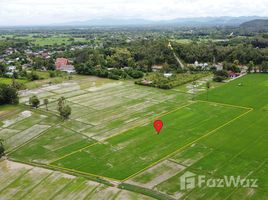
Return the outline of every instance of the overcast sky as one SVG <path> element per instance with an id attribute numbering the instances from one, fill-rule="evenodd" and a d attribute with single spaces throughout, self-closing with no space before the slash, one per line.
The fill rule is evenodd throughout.
<path id="1" fill-rule="evenodd" d="M 268 0 L 0 0 L 0 25 L 41 25 L 74 21 L 81 21 L 104 18 L 116 18 L 120 19 L 139 18 L 154 20 L 162 20 L 178 18 L 191 17 L 218 16 L 251 16 L 255 15 L 260 16 L 268 16 Z"/>

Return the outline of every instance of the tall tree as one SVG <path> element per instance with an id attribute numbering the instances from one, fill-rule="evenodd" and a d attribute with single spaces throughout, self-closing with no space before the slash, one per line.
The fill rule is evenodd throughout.
<path id="1" fill-rule="evenodd" d="M 46 107 L 46 110 L 48 110 L 48 105 L 49 101 L 46 97 L 46 100 L 45 98 L 43 102 Z"/>
<path id="2" fill-rule="evenodd" d="M 209 90 L 211 87 L 211 82 L 209 81 L 206 82 L 207 95 L 207 99 L 208 101 L 208 96 Z"/>
<path id="3" fill-rule="evenodd" d="M 34 108 L 38 108 L 38 107 L 40 103 L 40 101 L 36 95 L 33 95 L 33 96 L 29 98 L 29 105 Z"/>
<path id="4" fill-rule="evenodd" d="M 3 139 L 0 139 L 0 158 L 5 154 L 5 150 L 3 142 L 4 142 Z"/>

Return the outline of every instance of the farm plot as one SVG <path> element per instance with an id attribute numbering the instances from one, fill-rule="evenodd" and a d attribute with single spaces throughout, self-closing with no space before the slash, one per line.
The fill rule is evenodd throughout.
<path id="1" fill-rule="evenodd" d="M 267 169 L 268 165 L 267 146 L 268 138 L 266 133 L 268 132 L 267 126 L 265 126 L 268 117 L 268 113 L 265 114 L 253 111 L 245 116 L 219 130 L 209 137 L 204 139 L 201 143 L 197 143 L 193 146 L 188 148 L 171 158 L 179 164 L 184 165 L 186 169 L 168 180 L 161 183 L 155 187 L 156 190 L 170 195 L 174 197 L 181 196 L 187 198 L 211 199 L 210 198 L 224 199 L 228 196 L 232 197 L 232 199 L 238 199 L 242 198 L 251 199 L 266 199 L 268 191 L 268 173 Z M 197 175 L 204 175 L 210 178 L 221 178 L 225 176 L 240 176 L 241 178 L 258 179 L 258 188 L 237 188 L 233 187 L 229 188 L 212 188 L 204 187 L 180 191 L 180 178 L 186 171 L 191 172 Z M 258 117 L 260 118 L 253 123 L 249 123 Z"/>
<path id="2" fill-rule="evenodd" d="M 213 89 L 209 92 L 209 96 L 208 100 L 211 101 L 224 103 L 241 106 L 250 107 L 258 109 L 262 107 L 267 104 L 268 94 L 268 81 L 267 74 L 251 74 L 234 80 L 229 83 L 222 86 L 218 89 L 218 88 Z M 207 95 L 208 94 L 204 93 L 198 97 L 198 99 L 207 100 Z"/>
<path id="3" fill-rule="evenodd" d="M 268 93 L 267 75 L 257 74 L 243 77 L 210 92 L 210 99 L 214 101 L 220 101 L 223 103 L 235 103 L 236 105 L 249 106 L 254 108 L 245 115 L 218 130 L 212 135 L 203 139 L 202 141 L 196 143 L 168 159 L 186 167 L 185 170 L 180 172 L 176 175 L 157 185 L 154 189 L 158 191 L 169 195 L 175 198 L 190 199 L 267 199 L 268 191 L 268 149 L 267 145 L 268 141 L 268 129 L 267 124 L 268 114 L 268 110 L 266 110 Z M 230 187 L 220 188 L 214 188 L 204 187 L 185 190 L 180 190 L 180 177 L 186 172 L 191 172 L 197 175 L 204 175 L 209 178 L 222 178 L 225 176 L 239 176 L 242 178 L 257 179 L 257 188 Z M 206 98 L 202 94 L 200 98 Z M 243 83 L 242 85 L 238 86 L 239 83 Z"/>
<path id="4" fill-rule="evenodd" d="M 78 81 L 76 80 L 70 82 L 57 85 L 48 86 L 38 89 L 22 92 L 23 99 L 22 102 L 26 103 L 32 94 L 36 94 L 40 98 L 42 103 L 44 98 L 48 98 L 49 102 L 48 106 L 48 110 L 57 113 L 57 99 L 62 96 L 66 98 L 67 103 L 71 106 L 72 110 L 71 118 L 76 127 L 71 129 L 94 139 L 95 140 L 102 140 L 106 138 L 135 126 L 155 117 L 171 110 L 175 107 L 185 104 L 188 98 L 187 94 L 175 93 L 172 91 L 161 91 L 160 93 L 158 89 L 137 86 L 130 82 L 104 81 L 101 79 L 90 79 L 85 87 L 86 78 Z M 76 130 L 78 124 L 83 125 L 83 129 Z M 44 104 L 40 108 L 45 109 Z M 43 92 L 48 95 L 42 94 Z"/>
<path id="5" fill-rule="evenodd" d="M 71 130 L 60 125 L 51 128 L 44 134 L 20 149 L 9 155 L 18 160 L 30 162 L 42 163 L 47 164 L 55 159 L 71 152 L 90 145 L 93 141 L 85 136 L 77 133 Z"/>
<path id="6" fill-rule="evenodd" d="M 86 180 L 85 178 L 77 177 L 70 175 L 45 169 L 40 168 L 18 163 L 9 161 L 0 161 L 0 174 L 1 172 L 0 181 L 0 199 L 2 200 L 11 199 L 15 200 L 20 199 L 41 199 L 64 199 L 68 200 L 75 199 L 101 199 L 98 197 L 108 197 L 104 199 L 121 199 L 124 197 L 132 197 L 133 200 L 138 199 L 152 199 L 148 197 L 143 195 L 121 190 L 113 187 L 109 187 L 92 181 Z"/>
<path id="7" fill-rule="evenodd" d="M 47 119 L 51 117 L 50 116 L 27 110 L 25 110 L 11 117 L 10 117 L 3 119 L 0 124 L 2 124 L 0 131 L 0 137 L 4 140 L 4 144 L 7 151 L 8 152 L 9 152 L 14 149 L 38 136 L 48 130 L 53 124 L 57 123 L 57 120 L 55 120 Z"/>
<path id="8" fill-rule="evenodd" d="M 121 180 L 125 179 L 149 167 L 153 164 L 172 154 L 177 150 L 191 144 L 192 142 L 212 133 L 222 126 L 229 123 L 233 119 L 235 119 L 249 111 L 247 109 L 221 105 L 213 103 L 198 102 L 181 108 L 161 117 L 164 123 L 163 129 L 160 135 L 155 134 L 151 122 L 144 125 L 115 136 L 103 141 L 90 146 L 82 150 L 77 151 L 54 162 L 51 164 L 61 167 L 98 175 Z"/>
<path id="9" fill-rule="evenodd" d="M 80 82 L 72 81 L 69 83 L 64 83 L 57 85 L 46 86 L 40 89 L 29 90 L 21 93 L 27 99 L 33 94 L 41 95 L 41 103 L 43 97 L 42 92 L 46 93 L 49 92 L 51 96 L 49 97 L 50 103 L 48 107 L 50 112 L 57 112 L 57 102 L 53 101 L 63 95 L 67 98 L 68 103 L 72 109 L 71 119 L 64 122 L 59 119 L 56 115 L 46 112 L 42 109 L 34 110 L 25 110 L 18 114 L 10 118 L 4 118 L 1 123 L 0 136 L 4 139 L 6 148 L 9 154 L 12 158 L 17 160 L 31 162 L 47 164 L 55 160 L 72 152 L 90 145 L 98 140 L 101 141 L 107 138 L 138 125 L 144 123 L 158 115 L 168 112 L 176 106 L 185 104 L 188 95 L 180 94 L 176 94 L 170 91 L 163 91 L 161 94 L 157 89 L 137 86 L 128 82 L 124 85 L 120 82 L 103 82 L 99 83 L 97 79 L 92 79 L 97 82 L 94 86 L 84 87 L 84 90 L 77 90 Z M 63 91 L 59 90 L 63 86 Z"/>

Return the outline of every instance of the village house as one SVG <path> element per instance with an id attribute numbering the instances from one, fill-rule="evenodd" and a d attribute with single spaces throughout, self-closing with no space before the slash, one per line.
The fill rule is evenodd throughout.
<path id="1" fill-rule="evenodd" d="M 161 65 L 153 65 L 152 67 L 152 71 L 157 72 L 155 71 L 159 71 L 164 67 Z"/>
<path id="2" fill-rule="evenodd" d="M 220 71 L 223 70 L 223 64 L 221 63 L 217 63 L 219 64 L 215 64 L 214 66 L 216 69 L 216 71 Z"/>
<path id="3" fill-rule="evenodd" d="M 55 64 L 55 69 L 61 71 L 63 71 L 69 73 L 75 73 L 75 69 L 73 65 L 71 65 L 71 63 L 68 59 L 64 58 L 57 58 Z"/>
<path id="4" fill-rule="evenodd" d="M 194 65 L 196 68 L 199 67 L 203 69 L 204 69 L 208 67 L 208 63 L 200 63 L 197 61 L 195 61 Z"/>
<path id="5" fill-rule="evenodd" d="M 239 74 L 241 73 L 236 73 L 230 70 L 229 69 L 228 74 L 229 78 L 235 78 L 241 75 Z"/>
<path id="6" fill-rule="evenodd" d="M 164 73 L 164 75 L 163 73 L 164 77 L 168 78 L 172 76 L 174 74 L 170 73 Z"/>

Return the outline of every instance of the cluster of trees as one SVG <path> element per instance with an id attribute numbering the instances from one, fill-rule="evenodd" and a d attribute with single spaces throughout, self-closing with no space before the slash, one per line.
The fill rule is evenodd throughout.
<path id="1" fill-rule="evenodd" d="M 168 41 L 163 39 L 157 40 L 139 40 L 115 47 L 113 46 L 101 49 L 86 49 L 75 51 L 71 55 L 74 59 L 74 63 L 76 70 L 79 74 L 85 74 L 94 75 L 102 77 L 106 77 L 115 79 L 126 78 L 139 78 L 143 77 L 143 72 L 152 72 L 152 65 L 167 65 L 171 69 L 179 69 L 178 64 L 173 54 L 172 50 L 167 47 Z"/>
<path id="2" fill-rule="evenodd" d="M 29 73 L 27 70 L 23 70 L 21 67 L 17 67 L 16 70 L 17 71 L 12 72 L 12 75 L 8 75 L 7 73 L 8 71 L 7 67 L 4 63 L 0 63 L 0 77 L 5 77 L 17 79 L 26 79 L 32 81 L 41 79 L 43 78 L 39 76 L 36 72 L 37 71 L 31 70 Z"/>
<path id="3" fill-rule="evenodd" d="M 119 69 L 115 68 L 108 70 L 107 68 L 97 67 L 87 66 L 87 64 L 80 64 L 76 66 L 76 69 L 77 73 L 87 75 L 92 75 L 101 77 L 106 78 L 114 79 L 116 80 L 123 79 L 138 78 L 142 78 L 143 76 L 143 72 L 136 69 L 131 68 L 125 69 Z"/>
<path id="4" fill-rule="evenodd" d="M 229 76 L 227 71 L 225 70 L 220 70 L 218 71 L 214 71 L 214 75 L 213 80 L 216 82 L 222 82 L 222 81 L 227 79 Z"/>
<path id="5" fill-rule="evenodd" d="M 58 99 L 58 110 L 62 119 L 68 119 L 71 114 L 71 108 L 70 106 L 66 104 L 66 99 L 63 97 L 62 97 Z"/>
<path id="6" fill-rule="evenodd" d="M 200 43 L 193 42 L 188 44 L 181 44 L 173 43 L 173 47 L 176 52 L 185 62 L 190 63 L 194 63 L 196 60 L 200 62 L 226 62 L 233 63 L 234 60 L 238 60 L 240 64 L 247 65 L 251 61 L 258 65 L 260 65 L 264 62 L 268 60 L 268 48 L 261 49 L 263 48 L 256 48 L 250 44 L 240 44 L 232 46 L 233 45 L 221 45 L 218 43 L 213 42 L 205 43 L 206 42 Z"/>
<path id="7" fill-rule="evenodd" d="M 70 106 L 66 104 L 66 99 L 63 97 L 62 97 L 58 99 L 58 109 L 59 113 L 63 120 L 68 119 L 71 114 L 71 108 Z M 33 96 L 29 98 L 29 105 L 33 108 L 38 108 L 40 104 L 40 102 L 39 98 L 35 95 L 33 95 Z M 47 111 L 48 109 L 49 100 L 44 98 L 43 102 L 46 108 Z"/>
<path id="8" fill-rule="evenodd" d="M 194 74 L 188 73 L 183 73 L 175 74 L 169 77 L 165 77 L 164 75 L 160 73 L 156 73 L 150 74 L 142 79 L 135 81 L 136 84 L 150 86 L 159 88 L 164 89 L 170 89 L 180 85 L 194 81 L 200 78 L 208 75 L 207 71 L 202 73 L 192 73 Z"/>
<path id="9" fill-rule="evenodd" d="M 17 89 L 12 86 L 13 85 L 0 84 L 0 105 L 9 104 L 16 104 L 20 101 L 19 100 Z"/>

